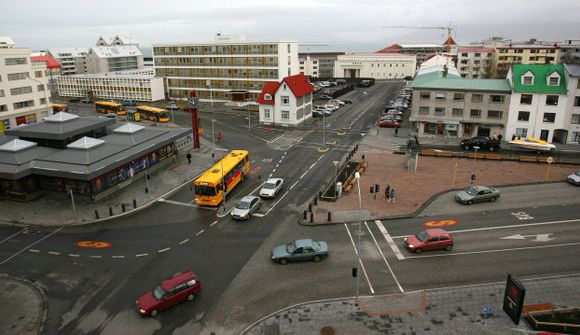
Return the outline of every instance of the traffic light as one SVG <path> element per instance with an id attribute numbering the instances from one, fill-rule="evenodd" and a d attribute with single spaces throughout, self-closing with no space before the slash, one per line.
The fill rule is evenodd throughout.
<path id="1" fill-rule="evenodd" d="M 378 184 L 375 184 L 375 193 L 379 193 L 380 188 Z"/>
<path id="2" fill-rule="evenodd" d="M 371 194 L 374 193 L 374 187 L 372 186 L 370 186 L 370 192 Z"/>
<path id="3" fill-rule="evenodd" d="M 352 277 L 355 278 L 358 276 L 358 269 L 357 267 L 353 267 L 352 270 Z"/>

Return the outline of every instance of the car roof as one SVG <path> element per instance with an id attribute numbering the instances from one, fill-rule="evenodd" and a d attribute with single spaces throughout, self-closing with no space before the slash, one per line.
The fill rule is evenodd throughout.
<path id="1" fill-rule="evenodd" d="M 196 278 L 195 274 L 191 271 L 187 271 L 185 272 L 176 274 L 172 277 L 163 281 L 162 281 L 161 285 L 164 290 L 169 290 L 173 288 L 178 285 Z"/>
<path id="2" fill-rule="evenodd" d="M 300 248 L 299 247 L 313 246 L 313 242 L 315 242 L 311 239 L 298 239 L 300 240 L 295 240 L 294 242 L 296 246 L 296 247 Z"/>
<path id="3" fill-rule="evenodd" d="M 283 179 L 281 178 L 270 178 L 265 182 L 268 183 L 274 183 L 274 184 L 278 181 Z"/>
<path id="4" fill-rule="evenodd" d="M 438 235 L 444 235 L 448 236 L 449 234 L 446 230 L 439 228 L 434 228 L 430 229 L 426 229 L 425 231 L 429 236 Z"/>
<path id="5" fill-rule="evenodd" d="M 255 199 L 260 197 L 249 195 L 248 196 L 244 196 L 240 201 L 243 201 L 250 202 Z"/>

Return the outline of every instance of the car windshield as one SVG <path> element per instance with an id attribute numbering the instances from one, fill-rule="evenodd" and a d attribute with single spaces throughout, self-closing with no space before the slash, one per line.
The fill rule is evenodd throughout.
<path id="1" fill-rule="evenodd" d="M 575 175 L 580 176 L 580 171 L 577 171 L 576 173 L 575 171 Z"/>
<path id="2" fill-rule="evenodd" d="M 236 209 L 240 209 L 245 210 L 250 208 L 250 202 L 242 201 L 240 201 L 235 207 Z"/>
<path id="3" fill-rule="evenodd" d="M 469 189 L 465 189 L 465 192 L 470 195 L 473 196 L 474 196 L 479 192 L 474 188 L 467 188 Z"/>
<path id="4" fill-rule="evenodd" d="M 263 188 L 265 189 L 272 190 L 276 188 L 276 187 L 275 183 L 266 183 Z"/>
<path id="5" fill-rule="evenodd" d="M 296 246 L 295 246 L 294 242 L 293 242 L 286 244 L 286 251 L 290 254 L 291 254 L 296 250 Z"/>
<path id="6" fill-rule="evenodd" d="M 422 231 L 417 233 L 416 232 L 415 236 L 419 241 L 424 242 L 428 239 L 429 236 L 428 235 L 425 231 Z"/>
<path id="7" fill-rule="evenodd" d="M 162 298 L 165 294 L 166 292 L 162 287 L 160 284 L 156 286 L 152 293 L 156 300 L 162 300 Z"/>

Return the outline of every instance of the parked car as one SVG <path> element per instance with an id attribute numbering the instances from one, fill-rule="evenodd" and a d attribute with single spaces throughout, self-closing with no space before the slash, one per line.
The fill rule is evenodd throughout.
<path id="1" fill-rule="evenodd" d="M 400 123 L 395 120 L 391 119 L 386 119 L 382 120 L 379 120 L 376 125 L 382 128 L 385 127 L 389 128 L 396 127 L 400 127 Z"/>
<path id="2" fill-rule="evenodd" d="M 262 187 L 260 191 L 260 196 L 264 198 L 273 198 L 279 193 L 283 186 L 284 181 L 280 178 L 269 178 L 266 182 Z"/>
<path id="3" fill-rule="evenodd" d="M 462 204 L 470 205 L 477 202 L 489 201 L 492 202 L 496 201 L 500 196 L 500 191 L 494 188 L 483 186 L 474 186 L 458 192 L 455 195 L 455 200 Z"/>
<path id="4" fill-rule="evenodd" d="M 152 290 L 140 296 L 136 302 L 136 307 L 141 316 L 157 316 L 160 311 L 168 308 L 186 300 L 190 301 L 194 300 L 196 295 L 200 292 L 202 288 L 201 283 L 193 272 L 189 271 L 182 273 L 178 273 L 170 278 L 163 281 Z"/>
<path id="5" fill-rule="evenodd" d="M 105 116 L 108 118 L 113 118 L 113 119 L 117 118 L 117 114 L 115 113 L 109 113 Z"/>
<path id="6" fill-rule="evenodd" d="M 351 99 L 347 98 L 346 98 L 342 100 L 345 104 L 352 104 L 353 102 Z"/>
<path id="7" fill-rule="evenodd" d="M 428 229 L 419 232 L 413 235 L 408 236 L 404 238 L 404 242 L 408 250 L 419 254 L 424 251 L 433 250 L 445 250 L 450 251 L 453 247 L 454 242 L 452 235 L 447 232 L 446 230 L 438 228 Z"/>
<path id="8" fill-rule="evenodd" d="M 330 99 L 333 99 L 333 97 L 329 95 L 324 94 L 322 95 L 318 98 L 323 99 L 328 99 L 326 100 Z"/>
<path id="9" fill-rule="evenodd" d="M 571 184 L 578 186 L 580 186 L 580 170 L 572 174 L 567 177 L 567 181 Z"/>
<path id="10" fill-rule="evenodd" d="M 344 106 L 346 103 L 343 101 L 337 99 L 336 99 L 329 100 L 329 103 L 335 103 L 339 105 L 340 106 Z"/>
<path id="11" fill-rule="evenodd" d="M 328 256 L 328 244 L 323 241 L 315 241 L 311 239 L 299 239 L 286 244 L 277 246 L 272 249 L 271 257 L 273 261 L 283 265 L 288 262 L 305 261 L 310 261 L 319 262 L 324 257 Z"/>
<path id="12" fill-rule="evenodd" d="M 258 210 L 261 206 L 261 199 L 256 196 L 244 196 L 235 206 L 230 215 L 235 219 L 242 220 L 248 220 L 254 212 Z"/>
<path id="13" fill-rule="evenodd" d="M 312 111 L 313 117 L 321 117 L 325 116 L 327 117 L 331 115 L 333 113 L 329 110 L 325 109 L 315 109 Z"/>
<path id="14" fill-rule="evenodd" d="M 378 121 L 389 120 L 395 121 L 400 123 L 401 122 L 402 122 L 400 117 L 394 115 L 390 115 L 386 114 L 388 115 L 382 115 L 380 116 Z"/>
<path id="15" fill-rule="evenodd" d="M 478 136 L 479 137 L 474 137 L 467 139 L 462 140 L 460 144 L 463 149 L 468 150 L 473 150 L 476 145 L 479 149 L 477 150 L 483 150 L 496 151 L 500 150 L 500 140 L 494 139 L 488 137 Z"/>
<path id="16" fill-rule="evenodd" d="M 175 104 L 170 104 L 166 106 L 165 109 L 170 110 L 179 110 L 180 108 Z"/>

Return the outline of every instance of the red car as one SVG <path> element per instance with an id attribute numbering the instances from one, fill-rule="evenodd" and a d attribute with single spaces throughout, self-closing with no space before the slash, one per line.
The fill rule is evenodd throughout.
<path id="1" fill-rule="evenodd" d="M 431 250 L 445 250 L 450 251 L 453 246 L 453 238 L 446 230 L 442 229 L 434 228 L 436 229 L 428 229 L 406 237 L 404 239 L 406 246 L 409 250 L 418 254 L 424 251 Z"/>
<path id="2" fill-rule="evenodd" d="M 382 127 L 400 127 L 400 123 L 396 121 L 388 119 L 384 120 L 380 120 L 377 122 L 377 126 Z"/>
<path id="3" fill-rule="evenodd" d="M 161 282 L 155 289 L 144 294 L 137 299 L 136 304 L 140 315 L 144 316 L 148 315 L 154 317 L 161 311 L 186 300 L 191 301 L 195 299 L 195 295 L 201 291 L 201 283 L 193 272 L 189 271 L 184 273 L 179 273 L 168 279 Z"/>

